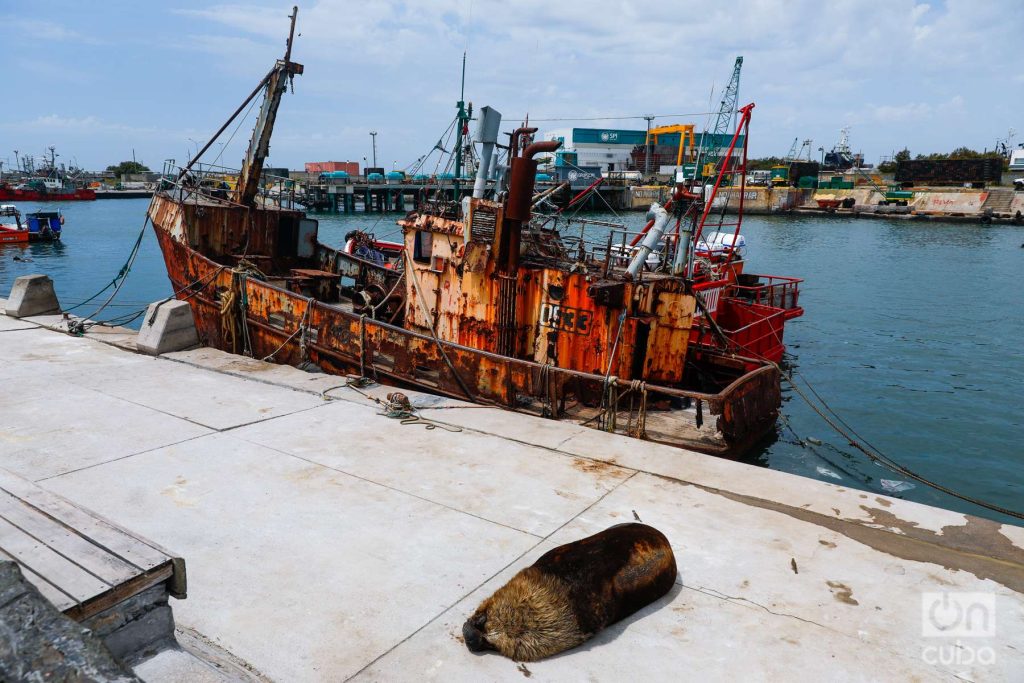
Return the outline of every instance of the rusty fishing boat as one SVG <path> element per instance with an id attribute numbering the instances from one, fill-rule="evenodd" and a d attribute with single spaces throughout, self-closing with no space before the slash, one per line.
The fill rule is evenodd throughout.
<path id="1" fill-rule="evenodd" d="M 611 234 L 596 247 L 566 238 L 563 225 L 544 216 L 533 191 L 539 155 L 552 153 L 560 143 L 533 140 L 534 128 L 518 127 L 504 146 L 507 165 L 496 164 L 500 114 L 485 106 L 478 116 L 479 162 L 471 196 L 437 194 L 423 197 L 416 209 L 400 220 L 404 247 L 388 258 L 374 258 L 372 236 L 346 236 L 362 248 L 335 249 L 317 241 L 317 221 L 286 201 L 261 192 L 260 177 L 282 95 L 303 66 L 291 61 L 294 12 L 286 52 L 222 128 L 185 168 L 165 167 L 164 181 L 148 209 L 176 297 L 190 303 L 202 343 L 234 353 L 361 378 L 576 423 L 626 435 L 718 455 L 739 456 L 773 430 L 780 404 L 780 374 L 774 359 L 781 357 L 783 323 L 798 313 L 797 280 L 744 274 L 738 219 L 732 241 L 711 249 L 701 234 L 726 175 L 745 177 L 745 135 L 742 168 L 722 169 L 715 184 L 696 192 L 679 185 L 667 206 L 653 205 L 648 223 L 633 245 Z M 218 173 L 197 160 L 253 99 L 262 94 L 262 105 L 235 187 L 227 192 L 205 177 Z M 459 100 L 459 137 L 471 118 Z M 737 132 L 748 129 L 751 105 L 743 109 Z"/>

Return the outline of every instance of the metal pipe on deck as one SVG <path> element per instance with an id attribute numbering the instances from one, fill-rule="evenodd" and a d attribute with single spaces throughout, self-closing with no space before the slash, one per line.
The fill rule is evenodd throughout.
<path id="1" fill-rule="evenodd" d="M 632 277 L 637 277 L 647 257 L 654 249 L 662 239 L 665 227 L 669 219 L 669 214 L 659 203 L 655 202 L 651 206 L 647 216 L 649 220 L 653 220 L 651 227 L 645 236 L 627 269 L 627 273 Z"/>

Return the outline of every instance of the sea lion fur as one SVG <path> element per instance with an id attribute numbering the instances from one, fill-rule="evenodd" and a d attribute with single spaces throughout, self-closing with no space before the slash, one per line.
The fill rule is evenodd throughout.
<path id="1" fill-rule="evenodd" d="M 468 648 L 475 652 L 494 650 L 516 661 L 535 661 L 580 645 L 605 627 L 627 617 L 666 594 L 674 583 L 677 573 L 674 555 L 666 536 L 652 527 L 637 522 L 614 526 L 597 534 L 553 549 L 542 556 L 533 565 L 522 570 L 481 604 L 463 626 L 463 637 Z"/>

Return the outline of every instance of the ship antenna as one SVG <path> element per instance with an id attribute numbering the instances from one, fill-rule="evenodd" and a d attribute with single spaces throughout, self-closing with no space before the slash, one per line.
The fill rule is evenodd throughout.
<path id="1" fill-rule="evenodd" d="M 460 179 L 462 172 L 462 160 L 464 137 L 464 130 L 469 117 L 466 111 L 464 97 L 465 74 L 466 62 L 466 51 L 463 52 L 462 71 L 460 90 L 460 98 L 457 104 L 457 143 L 455 148 L 454 179 L 454 198 L 459 202 L 460 188 Z"/>
<path id="2" fill-rule="evenodd" d="M 292 14 L 289 16 L 290 20 L 290 28 L 289 35 L 287 40 L 286 49 L 284 60 L 286 63 L 290 62 L 295 27 L 297 15 L 297 6 L 293 6 Z"/>

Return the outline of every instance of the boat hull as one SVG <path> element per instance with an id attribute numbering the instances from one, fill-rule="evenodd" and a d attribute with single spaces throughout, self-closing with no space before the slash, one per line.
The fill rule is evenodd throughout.
<path id="1" fill-rule="evenodd" d="M 96 199 L 96 194 L 94 190 L 85 188 L 79 188 L 72 191 L 48 192 L 30 189 L 21 189 L 6 187 L 0 187 L 0 201 L 88 201 Z"/>
<path id="2" fill-rule="evenodd" d="M 0 227 L 0 244 L 22 244 L 30 242 L 28 230 L 11 230 Z"/>
<path id="3" fill-rule="evenodd" d="M 645 384 L 644 400 L 650 402 L 645 426 L 634 423 L 634 403 L 639 406 L 639 385 L 631 397 L 615 404 L 624 407 L 611 419 L 593 420 L 609 387 L 604 377 L 504 356 L 446 342 L 352 312 L 339 304 L 325 303 L 205 257 L 181 239 L 187 207 L 158 194 L 149 210 L 176 297 L 190 303 L 202 344 L 294 366 L 310 363 L 331 374 L 352 374 L 456 398 L 593 425 L 600 424 L 610 431 L 711 454 L 738 457 L 773 430 L 781 400 L 778 369 L 769 364 L 745 373 L 716 394 Z M 351 266 L 351 256 L 327 249 L 319 267 L 336 273 Z M 564 405 L 569 394 L 580 398 L 573 407 Z M 632 389 L 619 386 L 616 396 L 623 396 Z"/>

